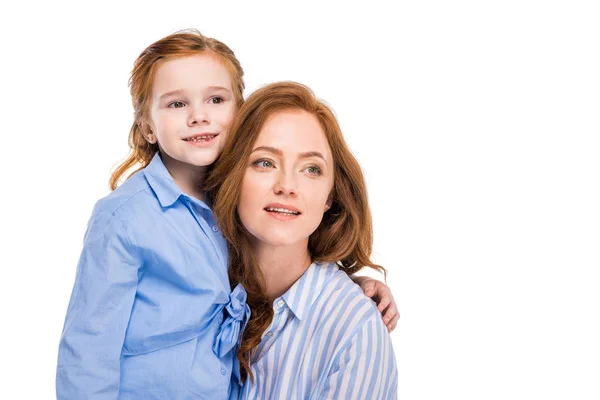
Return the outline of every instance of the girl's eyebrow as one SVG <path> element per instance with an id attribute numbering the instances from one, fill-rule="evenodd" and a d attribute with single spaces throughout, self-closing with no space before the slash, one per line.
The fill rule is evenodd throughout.
<path id="1" fill-rule="evenodd" d="M 178 89 L 176 90 L 170 91 L 161 95 L 159 98 L 159 100 L 169 97 L 173 95 L 179 95 L 183 94 L 187 92 L 185 89 Z M 222 91 L 231 92 L 231 90 L 225 87 L 219 86 L 210 86 L 205 89 L 211 91 L 217 90 L 218 91 Z"/>
<path id="2" fill-rule="evenodd" d="M 267 146 L 261 146 L 252 150 L 252 153 L 261 150 L 269 152 L 279 156 L 283 156 L 283 152 L 279 149 L 273 147 Z M 298 158 L 303 158 L 316 157 L 320 158 L 326 163 L 328 162 L 327 161 L 324 156 L 320 152 L 316 151 L 310 151 L 308 152 L 300 153 Z"/>
<path id="3" fill-rule="evenodd" d="M 231 92 L 231 90 L 225 87 L 219 86 L 210 86 L 206 88 L 210 90 L 221 90 L 229 92 Z"/>
<path id="4" fill-rule="evenodd" d="M 159 100 L 169 97 L 173 95 L 177 95 L 182 94 L 186 92 L 184 89 L 177 89 L 179 90 L 175 90 L 162 94 L 159 98 Z"/>

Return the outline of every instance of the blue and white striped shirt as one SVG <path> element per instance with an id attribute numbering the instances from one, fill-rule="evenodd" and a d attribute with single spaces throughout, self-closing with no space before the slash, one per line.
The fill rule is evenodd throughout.
<path id="1" fill-rule="evenodd" d="M 251 358 L 251 367 L 254 377 L 254 383 L 248 378 L 244 386 L 235 388 L 232 398 L 249 399 L 393 399 L 397 398 L 397 372 L 394 353 L 389 335 L 375 304 L 335 263 L 313 263 L 294 285 L 282 296 L 274 301 L 274 319 L 263 335 L 262 340 Z"/>

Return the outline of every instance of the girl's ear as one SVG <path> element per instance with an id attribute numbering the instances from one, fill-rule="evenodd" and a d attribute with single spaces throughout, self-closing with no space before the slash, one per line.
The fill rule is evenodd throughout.
<path id="1" fill-rule="evenodd" d="M 138 125 L 142 134 L 144 138 L 148 143 L 153 144 L 157 142 L 157 139 L 152 130 L 152 129 L 149 124 L 143 121 L 138 121 Z"/>

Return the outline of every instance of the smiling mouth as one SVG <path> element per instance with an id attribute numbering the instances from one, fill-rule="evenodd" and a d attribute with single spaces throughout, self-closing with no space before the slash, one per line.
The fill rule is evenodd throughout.
<path id="1" fill-rule="evenodd" d="M 276 213 L 287 216 L 296 216 L 302 214 L 299 212 L 290 210 L 283 208 L 266 207 L 264 210 L 268 212 Z"/>
<path id="2" fill-rule="evenodd" d="M 217 136 L 219 135 L 217 134 L 209 134 L 207 135 L 202 135 L 184 139 L 182 140 L 189 142 L 203 142 L 208 141 L 212 139 Z"/>

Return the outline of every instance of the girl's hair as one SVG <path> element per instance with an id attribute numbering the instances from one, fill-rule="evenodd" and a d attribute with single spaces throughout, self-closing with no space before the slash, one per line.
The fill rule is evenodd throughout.
<path id="1" fill-rule="evenodd" d="M 251 308 L 251 316 L 244 332 L 238 355 L 244 380 L 248 375 L 253 379 L 249 363 L 252 352 L 260 343 L 262 335 L 273 319 L 272 299 L 267 298 L 264 278 L 251 244 L 251 236 L 241 222 L 237 210 L 241 187 L 253 146 L 264 124 L 270 116 L 283 111 L 304 110 L 317 118 L 325 134 L 333 156 L 334 166 L 334 183 L 332 191 L 332 204 L 316 231 L 309 237 L 308 248 L 312 261 L 337 261 L 341 269 L 351 275 L 366 265 L 385 274 L 385 269 L 370 260 L 372 248 L 372 223 L 365 182 L 361 168 L 346 144 L 334 114 L 322 101 L 318 100 L 308 87 L 294 82 L 281 82 L 272 84 L 255 91 L 243 104 L 234 120 L 222 154 L 210 172 L 206 184 L 213 209 L 223 233 L 229 244 L 230 254 L 229 276 L 232 287 L 241 282 L 248 294 L 248 303 Z"/>
<path id="2" fill-rule="evenodd" d="M 134 173 L 147 166 L 158 151 L 158 143 L 151 144 L 147 142 L 143 135 L 148 128 L 147 123 L 151 102 L 153 82 L 157 68 L 166 61 L 182 57 L 206 54 L 213 56 L 228 69 L 231 77 L 235 101 L 238 108 L 243 102 L 243 93 L 244 87 L 242 67 L 231 49 L 223 43 L 213 38 L 203 36 L 199 31 L 192 29 L 177 32 L 161 39 L 146 48 L 136 59 L 129 81 L 130 90 L 134 112 L 134 119 L 129 136 L 129 146 L 131 150 L 127 157 L 116 169 L 111 176 L 109 183 L 111 190 L 115 190 L 120 181 L 129 169 L 137 165 L 139 166 L 126 179 Z"/>

